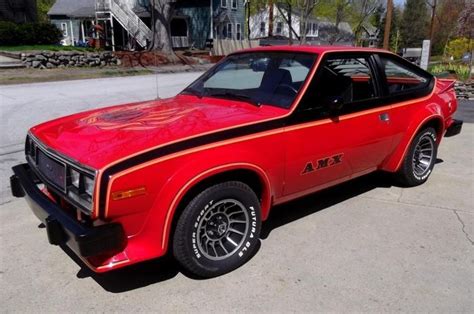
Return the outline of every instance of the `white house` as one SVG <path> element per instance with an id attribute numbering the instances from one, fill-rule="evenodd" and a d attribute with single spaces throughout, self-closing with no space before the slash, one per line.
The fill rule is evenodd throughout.
<path id="1" fill-rule="evenodd" d="M 308 20 L 306 37 L 308 42 L 314 42 L 317 44 L 323 44 L 331 41 L 336 34 L 338 38 L 334 41 L 346 43 L 352 43 L 353 39 L 353 32 L 348 22 L 341 22 L 338 27 L 339 31 L 336 33 L 336 25 L 326 19 L 311 16 Z M 268 6 L 250 17 L 250 37 L 254 39 L 269 37 L 269 28 L 271 7 Z M 289 11 L 286 5 L 282 4 L 273 4 L 273 37 L 289 37 L 290 31 L 288 20 Z M 291 22 L 293 30 L 292 38 L 301 37 L 301 11 L 292 8 L 291 15 Z"/>

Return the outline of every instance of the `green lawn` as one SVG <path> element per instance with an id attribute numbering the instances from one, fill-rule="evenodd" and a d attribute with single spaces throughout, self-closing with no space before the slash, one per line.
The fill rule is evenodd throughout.
<path id="1" fill-rule="evenodd" d="M 25 51 L 45 51 L 43 50 L 50 51 L 94 51 L 94 49 L 92 48 L 72 47 L 72 46 L 50 45 L 22 45 L 18 46 L 0 46 L 0 51 L 18 52 Z"/>

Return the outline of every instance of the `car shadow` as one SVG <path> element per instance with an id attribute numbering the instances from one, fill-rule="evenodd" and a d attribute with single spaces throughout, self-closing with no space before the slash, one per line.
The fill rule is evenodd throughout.
<path id="1" fill-rule="evenodd" d="M 380 173 L 373 173 L 321 191 L 299 199 L 277 206 L 273 207 L 269 217 L 262 226 L 260 239 L 265 240 L 273 230 L 297 220 L 313 214 L 339 203 L 367 192 L 376 188 L 387 188 L 393 186 L 393 180 L 388 174 Z M 188 273 L 177 264 L 172 257 L 168 255 L 157 259 L 141 263 L 106 273 L 100 274 L 95 273 L 88 268 L 67 246 L 62 246 L 62 248 L 69 257 L 75 261 L 81 268 L 77 274 L 77 278 L 91 278 L 95 281 L 105 290 L 114 293 L 120 293 L 140 288 L 172 279 L 180 273 L 189 278 L 198 280 L 201 279 Z M 259 243 L 257 249 L 251 258 L 259 251 L 261 243 Z"/>
<path id="2" fill-rule="evenodd" d="M 376 172 L 349 181 L 338 185 L 309 195 L 287 203 L 273 207 L 269 217 L 262 226 L 260 238 L 265 239 L 270 235 L 271 231 L 287 224 L 318 212 L 334 205 L 365 193 L 376 188 L 388 188 L 392 186 L 397 186 L 392 178 L 388 173 Z"/>

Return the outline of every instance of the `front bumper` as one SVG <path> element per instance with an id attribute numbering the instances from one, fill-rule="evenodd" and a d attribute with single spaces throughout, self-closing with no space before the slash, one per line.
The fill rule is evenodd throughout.
<path id="1" fill-rule="evenodd" d="M 447 137 L 451 137 L 457 135 L 461 132 L 463 122 L 462 120 L 458 120 L 454 119 L 451 121 L 453 121 L 447 129 L 446 132 L 444 136 Z"/>
<path id="2" fill-rule="evenodd" d="M 21 164 L 12 168 L 14 174 L 10 178 L 11 188 L 13 196 L 18 197 L 25 197 L 34 214 L 43 222 L 46 227 L 49 243 L 55 245 L 61 245 L 65 244 L 80 257 L 91 257 L 105 254 L 112 255 L 123 250 L 126 245 L 126 238 L 122 225 L 115 223 L 104 224 L 99 226 L 88 226 L 78 221 L 74 218 L 70 216 L 54 202 L 50 199 L 37 187 L 38 179 L 31 170 L 28 164 Z"/>

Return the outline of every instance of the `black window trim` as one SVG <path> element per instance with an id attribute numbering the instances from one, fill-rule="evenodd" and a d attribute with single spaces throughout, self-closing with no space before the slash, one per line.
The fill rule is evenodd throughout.
<path id="1" fill-rule="evenodd" d="M 317 70 L 312 79 L 313 80 L 319 80 L 324 63 L 329 59 L 340 58 L 365 58 L 368 62 L 369 70 L 371 73 L 374 87 L 375 97 L 370 99 L 355 101 L 345 104 L 342 110 L 333 116 L 341 116 L 374 108 L 379 107 L 384 105 L 381 101 L 383 95 L 382 86 L 383 86 L 380 81 L 379 74 L 380 70 L 374 58 L 373 53 L 369 52 L 359 51 L 337 52 L 330 52 L 325 54 L 320 62 Z M 301 110 L 301 106 L 304 100 L 304 95 L 294 113 L 294 117 L 299 123 L 313 121 L 331 117 L 328 115 L 323 115 L 315 112 L 311 115 L 311 109 L 307 109 Z"/>
<path id="2" fill-rule="evenodd" d="M 315 74 L 311 79 L 317 81 L 322 70 L 322 65 L 329 59 L 341 57 L 342 58 L 367 58 L 371 72 L 373 77 L 376 96 L 371 99 L 358 101 L 345 104 L 342 110 L 332 117 L 338 117 L 357 112 L 362 112 L 368 110 L 390 105 L 399 102 L 407 100 L 414 100 L 429 95 L 433 89 L 435 80 L 433 76 L 429 73 L 406 60 L 396 55 L 389 53 L 384 53 L 365 51 L 355 51 L 341 52 L 330 52 L 325 54 L 320 62 Z M 413 90 L 403 94 L 391 95 L 388 94 L 388 86 L 383 65 L 380 59 L 380 55 L 392 57 L 398 62 L 424 77 L 432 78 L 424 87 Z M 315 121 L 328 118 L 332 116 L 313 113 L 309 109 L 301 110 L 300 109 L 304 100 L 304 95 L 298 104 L 293 116 L 293 123 L 299 123 Z"/>

